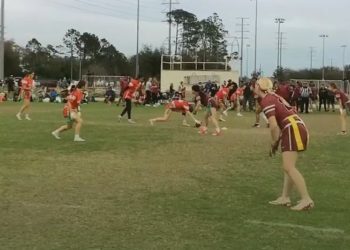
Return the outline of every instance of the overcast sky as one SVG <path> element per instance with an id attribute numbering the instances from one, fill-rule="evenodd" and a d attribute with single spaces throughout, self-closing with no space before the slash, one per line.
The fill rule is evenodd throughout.
<path id="1" fill-rule="evenodd" d="M 283 66 L 296 69 L 310 67 L 310 46 L 315 47 L 315 51 L 313 65 L 319 68 L 322 64 L 322 41 L 319 35 L 324 34 L 330 35 L 326 42 L 325 64 L 342 67 L 342 45 L 349 45 L 346 54 L 346 64 L 350 58 L 350 34 L 348 26 L 350 22 L 350 0 L 257 0 L 259 5 L 258 30 L 258 67 L 261 66 L 266 75 L 271 74 L 277 63 L 277 26 L 274 22 L 275 17 L 281 17 L 287 19 L 285 23 L 281 25 L 281 31 L 285 33 L 283 56 L 282 62 Z M 90 32 L 108 40 L 119 50 L 129 56 L 136 52 L 136 0 L 5 0 L 5 32 L 6 39 L 12 39 L 21 45 L 25 45 L 27 41 L 34 37 L 44 45 L 50 44 L 57 45 L 62 44 L 62 39 L 66 31 L 70 28 L 74 28 L 82 32 Z M 197 15 L 200 19 L 208 17 L 215 11 L 223 20 L 225 27 L 229 32 L 229 36 L 240 36 L 237 17 L 247 17 L 250 25 L 246 27 L 250 32 L 245 34 L 249 38 L 243 43 L 253 45 L 249 49 L 248 70 L 253 71 L 255 7 L 255 0 L 178 0 L 179 4 L 175 4 L 173 8 L 181 8 Z M 168 7 L 162 3 L 170 0 L 140 0 L 141 10 L 140 43 L 157 47 L 167 45 L 168 29 L 164 13 Z M 244 63 L 244 74 L 246 71 L 246 63 Z M 228 39 L 230 44 L 233 39 Z"/>

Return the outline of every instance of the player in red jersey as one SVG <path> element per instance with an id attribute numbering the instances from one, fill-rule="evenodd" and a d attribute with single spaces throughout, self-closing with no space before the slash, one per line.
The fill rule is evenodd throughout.
<path id="1" fill-rule="evenodd" d="M 338 89 L 337 85 L 335 83 L 331 83 L 330 86 L 330 90 L 335 93 L 335 96 L 339 103 L 340 109 L 341 127 L 341 133 L 340 131 L 339 135 L 345 135 L 347 134 L 346 117 L 347 110 L 349 110 L 350 112 L 350 102 L 349 98 L 345 93 Z"/>
<path id="2" fill-rule="evenodd" d="M 238 87 L 235 92 L 232 93 L 229 99 L 231 104 L 229 108 L 227 108 L 224 112 L 224 114 L 227 114 L 228 111 L 233 109 L 236 108 L 237 113 L 238 114 L 236 115 L 240 117 L 244 115 L 241 114 L 241 105 L 240 103 L 243 96 L 244 88 L 245 87 Z"/>
<path id="3" fill-rule="evenodd" d="M 27 73 L 23 79 L 21 81 L 21 89 L 20 96 L 22 96 L 24 103 L 21 108 L 19 112 L 16 115 L 16 116 L 18 120 L 22 120 L 21 116 L 24 112 L 25 114 L 25 119 L 27 120 L 31 120 L 31 119 L 28 112 L 30 107 L 30 103 L 34 81 L 34 74 L 33 72 L 31 73 Z"/>
<path id="4" fill-rule="evenodd" d="M 119 116 L 119 121 L 121 120 L 123 116 L 127 113 L 128 117 L 128 122 L 132 124 L 133 124 L 136 122 L 131 119 L 132 101 L 132 100 L 135 96 L 136 91 L 141 87 L 141 84 L 142 80 L 138 80 L 140 79 L 137 77 L 136 78 L 131 80 L 126 89 L 123 97 L 126 103 L 126 105 L 124 109 L 120 115 Z"/>
<path id="5" fill-rule="evenodd" d="M 215 127 L 215 132 L 211 135 L 217 136 L 221 134 L 221 130 L 219 126 L 219 124 L 216 117 L 217 117 L 217 111 L 219 107 L 216 98 L 208 96 L 208 95 L 201 90 L 199 85 L 193 85 L 192 88 L 193 95 L 195 96 L 195 102 L 194 115 L 202 106 L 206 107 L 206 111 L 204 119 L 204 125 L 200 127 L 200 132 L 201 134 L 205 134 L 207 133 L 207 129 L 209 122 L 209 120 L 211 120 Z"/>
<path id="6" fill-rule="evenodd" d="M 150 119 L 149 121 L 153 126 L 155 122 L 163 122 L 168 121 L 172 112 L 181 112 L 184 117 L 183 124 L 185 126 L 191 126 L 187 123 L 186 116 L 187 115 L 189 115 L 196 124 L 196 126 L 198 126 L 197 124 L 200 124 L 200 120 L 199 122 L 192 114 L 193 110 L 193 106 L 190 105 L 187 101 L 181 100 L 172 100 L 166 107 L 165 112 L 163 117 L 153 118 L 155 119 Z"/>
<path id="7" fill-rule="evenodd" d="M 225 120 L 222 115 L 223 115 L 227 116 L 227 112 L 225 112 L 226 108 L 226 101 L 229 93 L 229 89 L 230 85 L 226 85 L 228 86 L 222 86 L 219 90 L 215 95 L 216 101 L 218 104 L 221 111 L 221 113 L 219 119 L 221 121 L 225 121 Z"/>
<path id="8" fill-rule="evenodd" d="M 77 86 L 72 85 L 69 94 L 66 99 L 67 99 L 67 103 L 64 107 L 63 112 L 64 119 L 65 117 L 67 121 L 67 124 L 62 126 L 51 133 L 57 139 L 61 139 L 60 137 L 60 133 L 68 130 L 72 128 L 74 123 L 76 123 L 74 141 L 77 142 L 84 142 L 85 140 L 80 137 L 80 132 L 83 121 L 81 117 L 80 109 L 80 105 L 83 97 L 82 91 L 80 89 L 85 85 L 85 81 L 80 81 L 77 85 Z"/>
<path id="9" fill-rule="evenodd" d="M 298 152 L 306 150 L 309 136 L 306 126 L 302 120 L 288 103 L 281 97 L 274 93 L 269 91 L 272 86 L 271 80 L 267 78 L 262 78 L 257 81 L 255 89 L 255 93 L 262 99 L 260 103 L 265 114 L 268 118 L 269 121 L 272 140 L 270 155 L 274 155 L 281 143 L 282 156 L 284 173 L 284 182 L 282 194 L 279 198 L 268 203 L 275 205 L 291 206 L 290 193 L 293 186 L 296 186 L 297 190 L 301 196 L 300 202 L 295 206 L 290 209 L 297 211 L 307 210 L 314 207 L 314 203 L 309 194 L 303 177 L 296 167 Z"/>
<path id="10" fill-rule="evenodd" d="M 116 105 L 119 106 L 122 101 L 123 101 L 123 97 L 124 93 L 128 86 L 129 80 L 128 82 L 128 77 L 124 77 L 120 79 L 119 84 L 120 94 L 119 92 L 119 97 L 118 101 Z"/>

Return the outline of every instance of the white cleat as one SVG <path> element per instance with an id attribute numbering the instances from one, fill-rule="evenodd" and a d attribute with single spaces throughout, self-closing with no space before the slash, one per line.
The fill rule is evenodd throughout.
<path id="1" fill-rule="evenodd" d="M 31 121 L 31 119 L 28 115 L 24 117 L 26 118 L 25 119 L 29 121 Z"/>
<path id="2" fill-rule="evenodd" d="M 85 142 L 85 140 L 83 138 L 79 137 L 75 137 L 74 140 L 74 142 Z"/>
<path id="3" fill-rule="evenodd" d="M 239 117 L 240 117 L 244 116 L 240 113 L 237 113 L 238 118 Z"/>
<path id="4" fill-rule="evenodd" d="M 137 123 L 131 119 L 128 119 L 128 123 L 133 124 Z"/>
<path id="5" fill-rule="evenodd" d="M 57 140 L 61 139 L 58 133 L 54 131 L 51 133 Z"/>
<path id="6" fill-rule="evenodd" d="M 18 114 L 16 114 L 16 116 L 18 120 L 22 120 L 21 116 L 18 112 Z"/>
<path id="7" fill-rule="evenodd" d="M 118 117 L 118 121 L 121 122 L 122 118 L 122 116 L 120 114 Z"/>

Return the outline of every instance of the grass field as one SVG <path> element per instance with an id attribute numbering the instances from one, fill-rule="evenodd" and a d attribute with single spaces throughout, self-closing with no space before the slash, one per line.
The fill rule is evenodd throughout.
<path id="1" fill-rule="evenodd" d="M 180 115 L 174 114 L 170 122 L 151 127 L 148 123 L 148 119 L 163 113 L 163 108 L 135 108 L 134 117 L 138 124 L 117 123 L 117 117 L 121 109 L 98 103 L 83 106 L 84 126 L 81 134 L 88 142 L 74 144 L 72 131 L 62 135 L 62 140 L 58 141 L 51 136 L 50 132 L 64 123 L 60 104 L 33 104 L 32 121 L 17 121 L 15 116 L 20 104 L 1 103 L 0 111 L 0 249 L 218 249 L 350 249 L 350 197 L 347 193 L 350 189 L 350 137 L 335 136 L 339 129 L 338 114 L 311 114 L 303 117 L 311 132 L 311 142 L 309 150 L 300 156 L 299 167 L 304 175 L 316 205 L 315 209 L 309 212 L 293 212 L 286 208 L 268 206 L 267 201 L 276 198 L 282 186 L 281 155 L 273 159 L 268 158 L 269 133 L 266 128 L 254 129 L 250 127 L 254 119 L 252 113 L 238 119 L 232 112 L 225 125 L 228 129 L 222 137 L 200 136 L 194 128 L 182 128 Z"/>

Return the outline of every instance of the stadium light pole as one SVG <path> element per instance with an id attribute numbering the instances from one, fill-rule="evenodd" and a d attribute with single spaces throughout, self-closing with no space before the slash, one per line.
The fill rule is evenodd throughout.
<path id="1" fill-rule="evenodd" d="M 328 35 L 324 34 L 322 34 L 318 36 L 321 37 L 323 41 L 323 49 L 322 64 L 322 80 L 325 80 L 325 69 L 324 65 L 325 61 L 325 39 L 328 38 Z"/>
<path id="2" fill-rule="evenodd" d="M 137 37 L 136 54 L 136 62 L 135 77 L 138 77 L 139 75 L 139 31 L 140 15 L 140 0 L 137 0 Z"/>
<path id="3" fill-rule="evenodd" d="M 283 18 L 275 18 L 275 23 L 279 24 L 278 25 L 278 44 L 277 61 L 277 68 L 278 70 L 281 66 L 281 64 L 280 59 L 281 61 L 280 55 L 281 51 L 280 50 L 282 46 L 282 42 L 280 38 L 281 38 L 280 31 L 280 25 L 285 22 L 285 19 Z"/>
<path id="4" fill-rule="evenodd" d="M 345 58 L 347 45 L 342 45 L 341 47 L 343 50 L 342 60 L 343 66 L 343 79 L 345 79 Z"/>
<path id="5" fill-rule="evenodd" d="M 1 27 L 0 44 L 0 80 L 4 80 L 4 35 L 5 25 L 4 10 L 5 0 L 1 0 Z"/>

